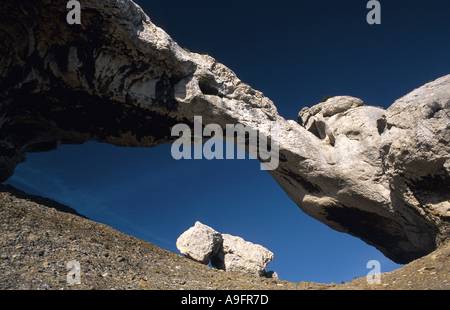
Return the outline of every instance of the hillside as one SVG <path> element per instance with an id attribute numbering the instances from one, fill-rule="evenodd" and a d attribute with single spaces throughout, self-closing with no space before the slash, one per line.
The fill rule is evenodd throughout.
<path id="1" fill-rule="evenodd" d="M 446 245 L 426 256 L 410 263 L 399 269 L 382 275 L 381 285 L 369 285 L 364 277 L 345 284 L 324 284 L 309 282 L 295 283 L 278 279 L 270 279 L 241 273 L 220 271 L 194 262 L 179 255 L 158 247 L 150 243 L 122 233 L 106 225 L 91 221 L 70 208 L 49 199 L 27 194 L 8 185 L 0 185 L 0 289 L 49 289 L 53 290 L 66 289 L 84 290 L 89 289 L 109 289 L 204 290 L 253 290 L 364 289 L 450 289 L 450 246 Z M 67 263 L 73 259 L 80 263 L 81 284 L 67 285 Z"/>

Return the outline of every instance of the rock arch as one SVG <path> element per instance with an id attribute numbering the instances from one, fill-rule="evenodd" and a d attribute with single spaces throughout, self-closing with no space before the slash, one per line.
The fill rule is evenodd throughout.
<path id="1" fill-rule="evenodd" d="M 306 213 L 336 230 L 351 234 L 374 246 L 395 262 L 405 263 L 431 252 L 447 237 L 450 217 L 450 162 L 449 158 L 450 122 L 450 76 L 443 77 L 418 89 L 398 100 L 387 110 L 363 105 L 353 97 L 337 97 L 301 111 L 298 122 L 283 119 L 270 99 L 241 81 L 232 71 L 208 56 L 188 52 L 179 47 L 163 30 L 152 24 L 141 8 L 129 0 L 83 1 L 81 25 L 67 25 L 66 0 L 48 3 L 28 1 L 2 3 L 0 37 L 2 42 L 0 64 L 0 180 L 5 181 L 12 175 L 16 166 L 25 160 L 25 153 L 53 150 L 62 144 L 80 144 L 90 140 L 122 146 L 151 147 L 176 140 L 170 133 L 175 124 L 184 123 L 193 128 L 195 115 L 202 115 L 204 125 L 215 123 L 225 128 L 226 124 L 242 124 L 271 139 L 270 133 L 263 128 L 274 121 L 279 127 L 279 166 L 270 173 L 289 196 Z"/>

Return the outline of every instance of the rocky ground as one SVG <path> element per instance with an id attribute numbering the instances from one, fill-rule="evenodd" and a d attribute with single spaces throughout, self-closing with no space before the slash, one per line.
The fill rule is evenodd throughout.
<path id="1" fill-rule="evenodd" d="M 106 225 L 91 221 L 70 208 L 49 199 L 26 194 L 8 185 L 0 185 L 0 289 L 74 289 L 78 290 L 93 289 L 144 289 L 177 290 L 220 289 L 283 290 L 398 289 L 450 289 L 450 245 L 444 246 L 427 256 L 412 262 L 397 270 L 381 275 L 381 284 L 370 286 L 364 277 L 345 284 L 322 284 L 310 282 L 295 283 L 277 279 L 272 279 L 236 272 L 224 272 L 192 261 L 181 256 L 158 247 L 150 243 L 120 232 Z M 69 285 L 67 281 L 67 262 L 75 260 L 80 263 L 81 284 Z"/>

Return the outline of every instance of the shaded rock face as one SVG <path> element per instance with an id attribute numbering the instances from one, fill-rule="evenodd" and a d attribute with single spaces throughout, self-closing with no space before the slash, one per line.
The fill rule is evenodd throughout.
<path id="1" fill-rule="evenodd" d="M 25 160 L 26 152 L 52 151 L 62 144 L 80 144 L 90 140 L 122 146 L 151 147 L 175 141 L 170 129 L 181 122 L 193 128 L 194 116 L 202 116 L 204 126 L 213 123 L 225 128 L 226 124 L 242 124 L 271 139 L 271 133 L 266 129 L 273 121 L 278 125 L 279 164 L 277 169 L 269 172 L 290 197 L 304 212 L 334 229 L 357 237 L 374 246 L 395 262 L 406 263 L 431 252 L 448 236 L 450 216 L 450 158 L 449 154 L 450 126 L 450 75 L 429 83 L 398 100 L 387 110 L 363 105 L 360 100 L 350 97 L 331 99 L 302 113 L 300 124 L 280 117 L 272 101 L 237 78 L 233 72 L 210 57 L 184 51 L 161 29 L 155 26 L 139 6 L 128 0 L 83 1 L 81 7 L 81 25 L 70 25 L 66 23 L 67 1 L 38 2 L 26 1 L 1 1 L 0 26 L 0 180 L 5 181 L 12 175 L 16 166 Z"/>

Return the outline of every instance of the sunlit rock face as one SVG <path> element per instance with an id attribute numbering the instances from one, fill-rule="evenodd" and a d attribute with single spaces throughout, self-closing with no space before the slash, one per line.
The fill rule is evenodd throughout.
<path id="1" fill-rule="evenodd" d="M 274 259 L 274 254 L 266 248 L 260 245 L 249 242 L 240 237 L 227 234 L 222 234 L 216 231 L 212 228 L 197 221 L 193 227 L 191 227 L 179 236 L 176 243 L 178 250 L 186 257 L 199 263 L 206 264 L 210 262 L 213 267 L 227 271 L 235 271 L 248 273 L 258 275 L 262 275 L 266 273 L 266 266 Z"/>
<path id="2" fill-rule="evenodd" d="M 449 176 L 450 172 L 449 142 L 450 75 L 427 84 L 398 100 L 387 110 L 363 105 L 358 98 L 343 96 L 310 108 L 299 117 L 300 123 L 280 117 L 272 101 L 240 80 L 232 71 L 209 56 L 187 52 L 181 48 L 161 29 L 155 26 L 139 6 L 128 0 L 81 1 L 81 25 L 67 23 L 67 1 L 3 1 L 0 16 L 0 180 L 5 181 L 12 175 L 16 166 L 25 160 L 26 152 L 52 151 L 62 144 L 80 144 L 90 140 L 122 146 L 150 147 L 173 142 L 179 137 L 170 135 L 172 128 L 181 122 L 194 129 L 194 116 L 202 116 L 202 127 L 215 123 L 224 128 L 229 124 L 241 124 L 279 145 L 279 160 L 275 170 L 268 171 L 297 205 L 306 213 L 336 230 L 353 235 L 374 246 L 397 263 L 405 263 L 431 252 L 447 237 L 450 218 Z M 278 130 L 275 137 L 269 129 L 275 124 Z"/>

